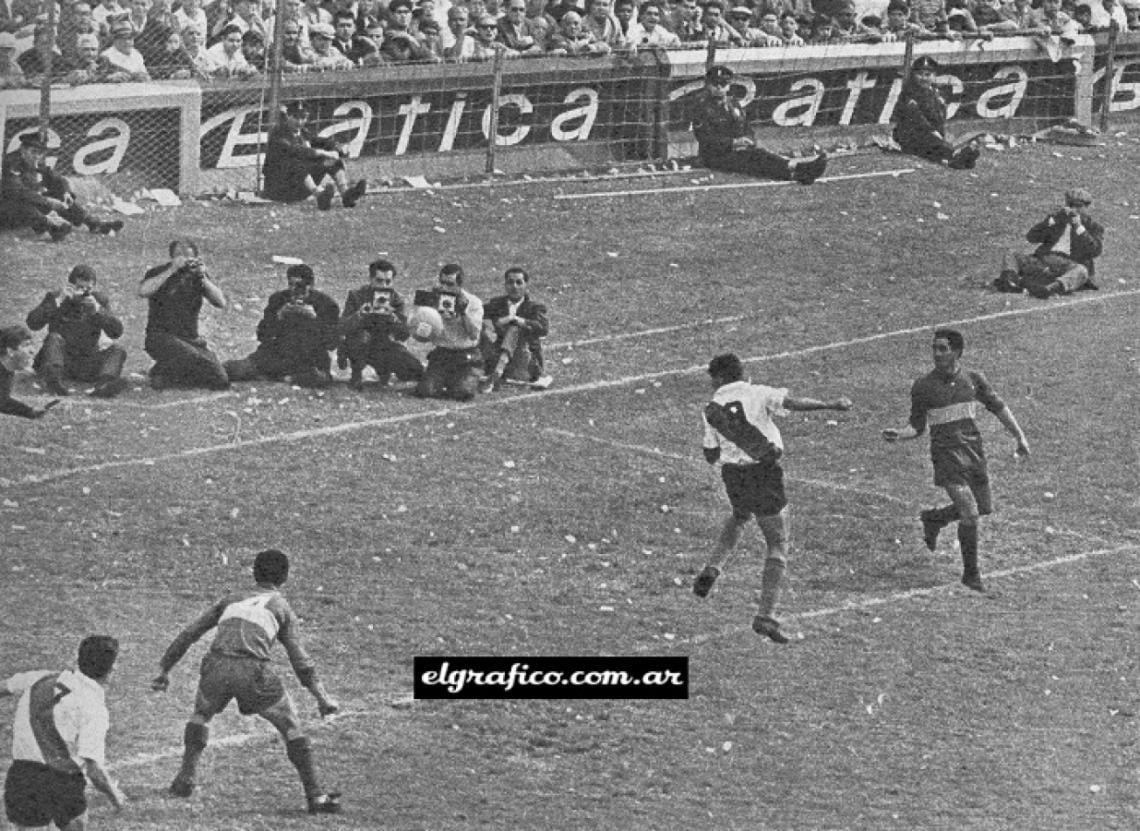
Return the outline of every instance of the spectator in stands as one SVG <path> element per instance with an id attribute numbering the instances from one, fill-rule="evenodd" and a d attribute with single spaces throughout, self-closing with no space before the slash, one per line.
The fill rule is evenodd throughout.
<path id="1" fill-rule="evenodd" d="M 946 136 L 946 103 L 935 86 L 936 70 L 940 67 L 930 56 L 923 56 L 912 62 L 909 76 L 903 85 L 894 113 L 894 138 L 904 152 L 957 169 L 972 169 L 980 153 L 976 140 L 956 149 Z"/>
<path id="2" fill-rule="evenodd" d="M 780 19 L 780 33 L 786 46 L 802 46 L 805 42 L 804 38 L 799 34 L 799 24 L 795 14 L 789 10 L 781 14 Z"/>
<path id="3" fill-rule="evenodd" d="M 1074 21 L 1080 26 L 1080 31 L 1085 32 L 1091 32 L 1096 31 L 1093 20 L 1093 15 L 1092 6 L 1087 3 L 1082 3 L 1076 7 L 1073 16 Z"/>
<path id="4" fill-rule="evenodd" d="M 416 61 L 423 62 L 436 60 L 430 49 L 410 29 L 413 10 L 411 0 L 393 0 L 389 5 L 389 19 L 381 52 L 385 59 L 395 63 L 404 63 Z"/>
<path id="5" fill-rule="evenodd" d="M 124 20 L 113 24 L 111 30 L 111 46 L 101 53 L 101 59 L 106 66 L 106 73 L 103 78 L 104 81 L 114 83 L 145 83 L 151 79 L 142 54 L 134 47 L 134 30 L 130 23 Z"/>
<path id="6" fill-rule="evenodd" d="M 603 43 L 612 49 L 622 44 L 620 26 L 612 10 L 612 0 L 587 0 L 587 13 L 582 20 L 583 29 L 591 33 L 596 42 Z"/>
<path id="7" fill-rule="evenodd" d="M 817 15 L 811 22 L 810 34 L 807 39 L 810 43 L 817 44 L 835 42 L 839 41 L 838 28 L 833 18 L 823 15 Z"/>
<path id="8" fill-rule="evenodd" d="M 642 5 L 639 15 L 638 22 L 641 31 L 637 47 L 681 48 L 681 39 L 662 24 L 663 14 L 661 5 L 656 2 L 648 2 Z"/>
<path id="9" fill-rule="evenodd" d="M 130 0 L 128 7 L 127 22 L 131 24 L 137 44 L 139 38 L 146 26 L 151 7 L 151 0 Z"/>
<path id="10" fill-rule="evenodd" d="M 362 0 L 358 4 L 356 15 L 356 32 L 366 34 L 374 27 L 378 26 L 383 27 L 386 13 L 386 4 L 382 4 L 380 0 Z M 300 0 L 296 0 L 299 4 Z"/>
<path id="11" fill-rule="evenodd" d="M 711 169 L 780 180 L 792 180 L 806 185 L 814 182 L 826 170 L 827 158 L 823 152 L 811 160 L 793 161 L 770 152 L 756 145 L 749 124 L 737 99 L 727 93 L 734 72 L 726 66 L 713 66 L 706 71 L 704 88 L 697 96 L 695 113 L 692 120 L 694 133 L 698 142 L 700 163 Z"/>
<path id="12" fill-rule="evenodd" d="M 535 34 L 536 40 L 540 46 L 546 43 L 550 33 L 558 26 L 555 20 L 549 13 L 547 7 L 547 0 L 526 0 L 526 18 L 535 30 L 540 30 L 541 34 Z"/>
<path id="13" fill-rule="evenodd" d="M 49 233 L 53 241 L 60 241 L 72 231 L 73 226 L 86 225 L 92 233 L 108 234 L 122 229 L 123 221 L 101 219 L 88 212 L 76 197 L 68 180 L 46 164 L 47 145 L 37 131 L 20 135 L 20 148 L 3 156 L 3 170 L 0 182 L 0 228 L 17 228 L 30 227 L 36 234 Z"/>
<path id="14" fill-rule="evenodd" d="M 1140 30 L 1140 0 L 1123 0 L 1124 9 L 1128 25 L 1128 30 L 1133 31 Z"/>
<path id="15" fill-rule="evenodd" d="M 77 37 L 82 34 L 94 34 L 99 43 L 99 28 L 93 19 L 91 6 L 82 0 L 71 6 L 70 12 L 60 23 L 57 40 L 57 44 L 66 61 L 73 67 L 77 57 Z"/>
<path id="16" fill-rule="evenodd" d="M 418 34 L 423 44 L 430 52 L 432 57 L 428 60 L 439 62 L 443 60 L 445 56 L 444 38 L 439 24 L 433 16 L 425 16 L 418 26 Z"/>
<path id="17" fill-rule="evenodd" d="M 711 40 L 721 47 L 733 47 L 745 45 L 742 38 L 724 19 L 724 8 L 720 0 L 706 0 L 703 4 L 698 28 L 694 34 L 694 40 L 705 43 Z"/>
<path id="18" fill-rule="evenodd" d="M 616 0 L 613 11 L 614 16 L 618 24 L 618 39 L 615 45 L 615 49 L 635 50 L 643 32 L 640 25 L 636 18 L 637 8 L 636 0 Z"/>
<path id="19" fill-rule="evenodd" d="M 768 40 L 766 35 L 753 25 L 753 12 L 748 6 L 735 6 L 727 10 L 726 24 L 740 37 L 742 45 L 749 47 L 768 46 Z"/>
<path id="20" fill-rule="evenodd" d="M 369 283 L 350 291 L 346 299 L 339 328 L 344 337 L 342 350 L 337 357 L 342 369 L 347 365 L 351 372 L 349 387 L 358 391 L 363 388 L 363 370 L 371 365 L 382 386 L 387 385 L 392 374 L 402 381 L 421 381 L 424 372 L 423 363 L 403 345 L 409 336 L 405 300 L 393 286 L 397 268 L 388 260 L 378 259 L 369 264 Z"/>
<path id="21" fill-rule="evenodd" d="M 181 32 L 177 17 L 170 9 L 170 0 L 152 0 L 146 22 L 141 31 L 136 34 L 135 47 L 140 51 L 149 70 L 153 71 L 155 59 L 164 51 L 171 32 Z"/>
<path id="22" fill-rule="evenodd" d="M 333 20 L 331 12 L 324 8 L 319 0 L 305 0 L 299 16 L 303 26 L 303 37 L 305 44 L 311 47 L 311 33 L 313 26 L 325 24 L 332 26 Z"/>
<path id="23" fill-rule="evenodd" d="M 163 45 L 161 50 L 154 54 L 149 65 L 152 77 L 157 80 L 181 80 L 197 77 L 201 77 L 193 59 L 184 47 L 182 35 L 175 31 L 171 31 Z"/>
<path id="24" fill-rule="evenodd" d="M 338 324 L 340 313 L 337 303 L 326 294 L 314 288 L 315 274 L 309 265 L 301 263 L 288 266 L 286 274 L 287 287 L 270 295 L 256 331 L 259 346 L 247 358 L 225 362 L 224 367 L 231 383 L 257 380 L 286 381 L 305 388 L 326 388 L 332 384 L 330 351 L 336 348 L 339 341 Z"/>
<path id="25" fill-rule="evenodd" d="M 334 38 L 331 45 L 357 67 L 371 67 L 379 65 L 381 61 L 377 46 L 367 37 L 356 33 L 356 18 L 352 11 L 346 10 L 336 12 L 334 27 Z"/>
<path id="26" fill-rule="evenodd" d="M 700 20 L 701 11 L 698 0 L 679 0 L 665 16 L 664 25 L 683 42 L 691 42 L 699 40 L 701 31 Z"/>
<path id="27" fill-rule="evenodd" d="M 301 37 L 302 28 L 299 21 L 293 20 L 283 23 L 282 71 L 287 73 L 307 71 L 312 66 L 313 60 L 311 51 L 302 44 Z"/>
<path id="28" fill-rule="evenodd" d="M 144 348 L 155 362 L 149 373 L 149 381 L 152 388 L 160 390 L 175 386 L 224 390 L 230 386 L 224 367 L 199 333 L 198 323 L 203 300 L 220 309 L 226 309 L 226 298 L 209 274 L 193 242 L 176 240 L 169 245 L 170 262 L 148 269 L 138 288 L 139 296 L 148 300 L 148 312 Z"/>
<path id="29" fill-rule="evenodd" d="M 15 34 L 36 19 L 42 4 L 37 0 L 7 0 L 0 4 L 0 32 L 11 33 Z"/>
<path id="30" fill-rule="evenodd" d="M 836 36 L 839 40 L 850 43 L 877 43 L 882 41 L 881 33 L 862 24 L 856 18 L 856 11 L 854 2 L 848 0 L 841 7 L 834 19 L 836 26 Z"/>
<path id="31" fill-rule="evenodd" d="M 335 37 L 335 31 L 332 26 L 323 23 L 309 25 L 310 54 L 312 58 L 311 67 L 312 71 L 343 71 L 355 68 L 351 61 L 340 52 L 332 48 L 332 42 Z"/>
<path id="32" fill-rule="evenodd" d="M 775 11 L 764 11 L 759 13 L 759 17 L 756 19 L 756 12 L 752 15 L 757 21 L 757 27 L 761 33 L 765 36 L 767 42 L 763 45 L 772 46 L 784 45 L 784 37 L 781 28 L 779 14 Z"/>
<path id="33" fill-rule="evenodd" d="M 218 78 L 249 78 L 257 75 L 257 69 L 248 63 L 242 49 L 243 31 L 235 24 L 227 24 L 220 32 L 220 39 L 212 46 L 207 49 L 210 67 L 210 76 Z"/>
<path id="34" fill-rule="evenodd" d="M 920 24 L 927 30 L 945 37 L 950 35 L 947 14 L 946 0 L 911 0 L 911 20 Z"/>
<path id="35" fill-rule="evenodd" d="M 479 348 L 484 314 L 481 299 L 463 288 L 464 273 L 458 264 L 447 264 L 441 269 L 437 285 L 432 292 L 433 305 L 442 324 L 439 331 L 422 322 L 411 322 L 412 333 L 419 339 L 429 341 L 434 347 L 427 357 L 427 368 L 416 389 L 416 396 L 437 398 L 448 397 L 462 401 L 470 400 L 476 395 L 482 373 L 482 358 Z"/>
<path id="36" fill-rule="evenodd" d="M 52 71 L 53 79 L 61 76 L 66 72 L 64 58 L 58 46 L 53 43 L 54 39 L 51 27 L 47 24 L 46 19 L 40 19 L 35 26 L 32 46 L 18 56 L 17 62 L 28 84 L 32 86 L 39 86 L 46 71 L 45 54 L 51 43 L 52 65 Z"/>
<path id="37" fill-rule="evenodd" d="M 99 26 L 102 37 L 107 37 L 110 33 L 111 26 L 115 21 L 124 19 L 129 14 L 128 10 L 119 4 L 117 0 L 102 0 L 99 5 L 92 8 L 92 16 L 95 22 Z"/>
<path id="38" fill-rule="evenodd" d="M 498 23 L 494 16 L 487 12 L 477 18 L 474 29 L 474 40 L 468 61 L 486 61 L 493 60 L 497 52 L 502 51 L 505 57 L 517 57 L 518 53 L 506 47 L 497 40 L 498 30 Z"/>
<path id="39" fill-rule="evenodd" d="M 537 55 L 543 52 L 542 44 L 546 31 L 545 27 L 533 21 L 526 16 L 527 7 L 526 0 L 507 0 L 504 16 L 498 21 L 498 38 L 505 46 L 521 55 Z"/>
<path id="40" fill-rule="evenodd" d="M 244 32 L 241 39 L 241 52 L 247 63 L 252 69 L 259 73 L 265 71 L 267 63 L 267 56 L 266 47 L 261 35 L 253 29 Z"/>
<path id="41" fill-rule="evenodd" d="M 32 365 L 52 395 L 67 396 L 71 392 L 65 385 L 66 379 L 95 383 L 91 396 L 99 398 L 111 398 L 126 390 L 130 384 L 121 376 L 127 355 L 123 347 L 113 344 L 100 348 L 100 341 L 104 336 L 111 340 L 118 340 L 124 332 L 122 321 L 114 314 L 107 294 L 96 290 L 97 277 L 94 268 L 80 263 L 69 272 L 67 286 L 46 293 L 43 299 L 26 317 L 26 324 L 33 332 L 48 327 L 48 334 Z"/>
<path id="42" fill-rule="evenodd" d="M 950 32 L 965 35 L 976 36 L 980 34 L 989 34 L 992 38 L 992 33 L 984 33 L 980 31 L 971 9 L 971 0 L 947 0 L 947 24 Z"/>
<path id="43" fill-rule="evenodd" d="M 209 30 L 206 12 L 202 9 L 200 0 L 181 0 L 180 6 L 173 12 L 178 23 L 177 29 L 180 33 L 188 26 L 194 27 L 197 32 L 197 43 L 205 45 Z"/>
<path id="44" fill-rule="evenodd" d="M 1107 31 L 1115 23 L 1118 32 L 1128 30 L 1128 20 L 1123 4 L 1117 0 L 1103 0 L 1099 3 L 1092 0 L 1091 7 L 1091 27 L 1088 31 Z"/>
<path id="45" fill-rule="evenodd" d="M 1013 28 L 1014 24 L 1004 12 L 1004 0 L 975 0 L 971 11 L 976 25 L 980 33 L 999 33 Z M 892 0 L 893 4 L 897 0 Z"/>
<path id="46" fill-rule="evenodd" d="M 328 210 L 335 194 L 339 191 L 344 208 L 353 208 L 366 191 L 366 182 L 362 179 L 349 187 L 347 180 L 347 170 L 344 154 L 331 139 L 311 136 L 307 128 L 308 112 L 301 102 L 292 102 L 283 109 L 277 125 L 270 131 L 263 168 L 265 198 L 283 202 L 298 202 L 313 196 L 319 210 Z M 324 185 L 326 179 L 332 180 Z"/>
<path id="47" fill-rule="evenodd" d="M 581 15 L 573 11 L 567 11 L 560 17 L 558 30 L 551 35 L 547 45 L 547 53 L 551 55 L 576 56 L 596 56 L 609 54 L 611 50 L 607 44 L 597 42 L 592 33 L 584 29 Z"/>
<path id="48" fill-rule="evenodd" d="M 1046 30 L 1048 35 L 1058 37 L 1062 43 L 1072 44 L 1079 33 L 1079 27 L 1071 17 L 1062 10 L 1062 0 L 1042 0 L 1040 12 L 1042 24 Z"/>
<path id="49" fill-rule="evenodd" d="M 905 40 L 908 36 L 918 39 L 926 39 L 939 37 L 920 24 L 910 19 L 910 7 L 907 0 L 890 0 L 886 14 L 886 21 L 883 31 L 883 37 L 885 41 Z M 993 0 L 1000 4 L 1001 0 Z"/>
<path id="50" fill-rule="evenodd" d="M 101 82 L 104 72 L 104 66 L 101 61 L 99 38 L 94 34 L 89 33 L 77 36 L 76 41 L 76 58 L 67 67 L 66 82 L 74 86 L 84 84 Z"/>
<path id="51" fill-rule="evenodd" d="M 15 58 L 16 42 L 15 36 L 9 32 L 0 32 L 0 89 L 15 89 L 27 87 L 28 83 L 18 62 Z"/>
<path id="52" fill-rule="evenodd" d="M 258 32 L 265 41 L 267 29 L 264 19 L 260 16 L 258 0 L 231 0 L 233 10 L 229 16 L 219 21 L 213 28 L 213 35 L 215 43 L 225 38 L 224 31 L 229 27 L 236 26 L 240 35 L 250 30 Z"/>
<path id="53" fill-rule="evenodd" d="M 210 76 L 212 71 L 212 61 L 199 35 L 199 31 L 197 25 L 189 24 L 182 29 L 181 36 L 184 50 L 191 59 L 196 76 L 205 78 Z"/>
<path id="54" fill-rule="evenodd" d="M 547 389 L 553 381 L 545 372 L 541 341 L 550 332 L 546 306 L 529 298 L 529 275 L 521 267 L 511 267 L 504 274 L 505 294 L 491 299 L 485 304 L 484 311 L 482 348 L 484 357 L 484 379 L 480 385 L 480 391 L 485 392 L 498 389 L 504 380 L 526 383 L 537 389 Z"/>
<path id="55" fill-rule="evenodd" d="M 453 5 L 448 11 L 448 28 L 452 36 L 453 43 L 444 49 L 443 56 L 445 60 L 456 62 L 463 62 L 469 60 L 474 51 L 474 37 L 469 26 L 469 13 L 463 5 Z"/>
<path id="56" fill-rule="evenodd" d="M 1035 297 L 1042 299 L 1083 289 L 1096 289 L 1094 260 L 1103 252 L 1104 228 L 1089 215 L 1088 208 L 1092 201 L 1091 193 L 1082 187 L 1066 192 L 1064 207 L 1054 210 L 1029 230 L 1025 238 L 1038 246 L 1032 254 L 1009 253 L 1005 255 L 1002 272 L 993 285 L 1000 291 L 1015 292 L 1026 291 Z"/>

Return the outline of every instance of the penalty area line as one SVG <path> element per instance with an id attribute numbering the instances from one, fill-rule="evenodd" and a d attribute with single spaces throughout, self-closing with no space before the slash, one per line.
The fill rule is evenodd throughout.
<path id="1" fill-rule="evenodd" d="M 784 622 L 804 621 L 833 616 L 846 612 L 885 606 L 919 597 L 929 597 L 960 589 L 964 591 L 958 582 L 909 590 L 855 600 L 838 605 L 785 615 Z M 1045 561 L 995 570 L 985 575 L 986 582 L 1023 574 L 1029 574 L 1100 557 L 1109 556 L 1131 551 L 1140 551 L 1140 544 L 1130 543 L 1121 545 L 1066 555 Z M 663 647 L 671 648 L 697 645 L 751 631 L 751 625 L 732 625 L 715 632 L 699 634 L 692 637 L 643 645 L 636 648 L 639 653 Z"/>
<path id="2" fill-rule="evenodd" d="M 556 200 L 576 200 L 613 197 L 692 192 L 704 192 L 716 190 L 743 189 L 773 187 L 782 187 L 798 184 L 791 181 L 773 180 L 735 182 L 704 185 L 695 185 L 616 191 L 567 194 L 557 194 L 552 197 Z M 889 170 L 821 177 L 815 183 L 835 182 L 889 176 L 896 178 L 905 174 L 916 172 L 916 168 L 902 168 Z"/>

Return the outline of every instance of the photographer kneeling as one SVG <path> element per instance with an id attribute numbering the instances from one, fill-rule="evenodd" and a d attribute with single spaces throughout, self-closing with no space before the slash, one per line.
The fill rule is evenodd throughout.
<path id="1" fill-rule="evenodd" d="M 156 361 L 149 374 L 151 387 L 158 390 L 171 386 L 200 387 L 215 390 L 229 389 L 229 379 L 224 367 L 199 334 L 198 321 L 203 300 L 220 309 L 226 308 L 226 299 L 220 288 L 212 281 L 193 242 L 174 240 L 169 247 L 170 263 L 148 269 L 138 289 L 139 296 L 148 299 L 148 314 L 144 350 Z"/>
<path id="2" fill-rule="evenodd" d="M 363 386 L 362 373 L 366 366 L 372 366 L 382 386 L 387 384 L 390 375 L 394 373 L 400 381 L 419 381 L 424 375 L 423 364 L 403 344 L 409 336 L 404 298 L 392 287 L 397 268 L 390 262 L 382 258 L 369 264 L 369 283 L 348 293 L 340 323 L 340 330 L 344 336 L 344 342 L 337 359 L 341 369 L 351 364 L 350 388 L 360 391 Z"/>
<path id="3" fill-rule="evenodd" d="M 463 270 L 458 264 L 447 264 L 440 270 L 438 286 L 430 290 L 416 292 L 415 299 L 416 308 L 408 320 L 412 335 L 418 340 L 432 343 L 435 348 L 428 354 L 425 372 L 416 389 L 416 396 L 437 398 L 448 397 L 461 401 L 471 400 L 477 393 L 482 372 L 483 360 L 479 347 L 483 318 L 483 305 L 480 299 L 462 288 Z"/>
<path id="4" fill-rule="evenodd" d="M 339 307 L 331 297 L 313 288 L 315 276 L 311 267 L 303 263 L 293 263 L 286 271 L 287 288 L 271 295 L 257 328 L 258 348 L 245 359 L 225 362 L 225 369 L 231 382 L 259 380 L 282 381 L 289 377 L 293 383 L 301 387 L 324 388 L 332 384 L 330 351 L 336 348 L 339 340 L 338 328 Z"/>

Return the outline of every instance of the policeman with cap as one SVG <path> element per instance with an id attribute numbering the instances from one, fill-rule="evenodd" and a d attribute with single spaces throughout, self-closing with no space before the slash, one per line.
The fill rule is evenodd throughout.
<path id="1" fill-rule="evenodd" d="M 940 65 L 930 56 L 921 56 L 912 62 L 909 76 L 903 86 L 894 114 L 894 138 L 904 152 L 957 169 L 972 169 L 981 153 L 975 140 L 957 148 L 948 140 L 946 129 L 947 105 L 935 86 L 935 74 Z"/>
<path id="2" fill-rule="evenodd" d="M 1052 211 L 1028 231 L 1026 239 L 1038 246 L 1031 254 L 1007 253 L 1004 258 L 1002 272 L 993 285 L 1000 291 L 1009 292 L 1026 291 L 1033 296 L 1042 299 L 1083 289 L 1096 289 L 1094 260 L 1102 254 L 1105 229 L 1089 215 L 1088 208 L 1092 201 L 1091 193 L 1083 188 L 1075 188 L 1065 192 L 1065 206 Z"/>
<path id="3" fill-rule="evenodd" d="M 812 159 L 792 160 L 770 152 L 757 145 L 752 137 L 749 123 L 737 98 L 729 94 L 729 86 L 735 74 L 729 67 L 714 64 L 706 71 L 704 88 L 698 93 L 692 123 L 697 142 L 700 163 L 711 169 L 779 180 L 791 180 L 804 184 L 811 184 L 825 171 L 827 162 L 826 153 L 821 153 Z"/>
<path id="4" fill-rule="evenodd" d="M 105 220 L 94 217 L 85 210 L 72 191 L 68 180 L 45 163 L 47 145 L 38 131 L 20 135 L 20 147 L 4 156 L 0 178 L 0 228 L 17 228 L 30 227 L 36 234 L 49 233 L 53 241 L 62 241 L 76 225 L 86 225 L 91 232 L 106 234 L 123 229 L 122 220 Z"/>
<path id="5" fill-rule="evenodd" d="M 295 100 L 284 107 L 277 125 L 270 131 L 263 168 L 265 198 L 283 202 L 298 202 L 314 195 L 318 210 L 328 210 L 335 194 L 339 192 L 344 207 L 353 208 L 366 191 L 366 182 L 362 178 L 350 187 L 348 183 L 345 155 L 335 142 L 325 137 L 312 136 L 306 127 L 309 112 L 301 102 Z"/>

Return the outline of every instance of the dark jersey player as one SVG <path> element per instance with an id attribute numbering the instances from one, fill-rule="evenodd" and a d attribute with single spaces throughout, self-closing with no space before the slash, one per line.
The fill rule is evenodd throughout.
<path id="1" fill-rule="evenodd" d="M 886 429 L 881 433 L 887 442 L 918 438 L 929 426 L 935 485 L 945 489 L 951 501 L 950 505 L 922 511 L 921 516 L 925 544 L 933 552 L 941 528 L 956 520 L 963 564 L 962 584 L 976 591 L 984 591 L 978 565 L 978 520 L 993 511 L 985 453 L 975 417 L 979 403 L 996 416 L 1017 443 L 1017 456 L 1028 456 L 1030 451 L 1026 438 L 1015 417 L 994 391 L 981 373 L 961 368 L 960 361 L 964 348 L 964 338 L 958 331 L 938 328 L 934 333 L 933 348 L 934 370 L 916 381 L 911 389 L 911 413 L 908 425 L 901 429 Z"/>
<path id="2" fill-rule="evenodd" d="M 207 745 L 209 720 L 224 710 L 232 698 L 237 700 L 240 714 L 261 716 L 278 729 L 285 741 L 287 756 L 299 772 L 310 814 L 340 812 L 339 794 L 324 792 L 318 783 L 309 739 L 304 735 L 291 698 L 270 666 L 270 652 L 275 642 L 281 643 L 300 682 L 315 696 L 322 717 L 337 712 L 340 706 L 328 695 L 317 676 L 314 664 L 300 642 L 297 616 L 279 590 L 288 577 L 289 561 L 284 553 L 271 548 L 257 554 L 252 572 L 257 587 L 224 597 L 176 637 L 160 660 L 161 671 L 151 684 L 155 691 L 167 690 L 170 671 L 192 645 L 211 629 L 218 629 L 211 646 L 202 662 L 194 712 L 185 727 L 183 763 L 169 789 L 174 796 L 187 797 L 194 791 L 198 760 Z"/>

